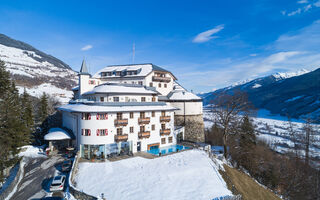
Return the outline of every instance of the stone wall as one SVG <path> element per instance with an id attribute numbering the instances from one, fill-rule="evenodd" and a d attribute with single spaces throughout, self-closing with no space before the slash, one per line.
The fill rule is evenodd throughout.
<path id="1" fill-rule="evenodd" d="M 198 115 L 189 115 L 183 116 L 179 115 L 175 115 L 175 126 L 185 126 L 185 134 L 184 140 L 195 142 L 204 142 L 205 140 L 204 131 L 204 127 L 203 118 L 202 114 Z M 185 125 L 184 124 L 185 121 Z"/>

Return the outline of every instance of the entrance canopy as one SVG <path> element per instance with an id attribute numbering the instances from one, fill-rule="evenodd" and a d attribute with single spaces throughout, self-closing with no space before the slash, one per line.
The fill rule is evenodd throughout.
<path id="1" fill-rule="evenodd" d="M 51 128 L 48 133 L 44 136 L 44 140 L 52 141 L 55 140 L 69 140 L 73 139 L 72 135 L 69 133 L 68 132 L 68 131 L 61 128 Z"/>

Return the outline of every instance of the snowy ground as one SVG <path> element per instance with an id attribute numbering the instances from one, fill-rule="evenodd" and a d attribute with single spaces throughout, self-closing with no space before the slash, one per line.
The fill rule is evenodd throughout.
<path id="1" fill-rule="evenodd" d="M 77 188 L 91 195 L 98 196 L 103 192 L 106 199 L 110 200 L 115 199 L 128 199 L 132 200 L 149 199 L 157 200 L 164 199 L 187 200 L 202 199 L 206 200 L 233 194 L 227 188 L 226 184 L 220 175 L 215 164 L 208 157 L 204 152 L 196 150 L 189 150 L 182 152 L 153 159 L 147 159 L 140 157 L 131 158 L 114 162 L 94 163 L 80 163 L 78 172 L 76 176 Z"/>
<path id="2" fill-rule="evenodd" d="M 256 125 L 256 129 L 259 134 L 256 136 L 260 139 L 265 141 L 271 145 L 277 152 L 282 153 L 286 152 L 291 151 L 294 144 L 290 139 L 290 136 L 288 131 L 289 123 L 287 118 L 279 115 L 273 115 L 268 111 L 263 109 L 258 112 L 256 117 L 253 117 L 254 124 Z M 213 124 L 211 120 L 212 116 L 208 110 L 204 110 L 204 120 L 205 128 L 211 128 L 212 124 Z M 320 134 L 316 138 L 319 142 L 317 143 L 318 147 L 313 147 L 309 150 L 312 157 L 320 156 Z M 304 124 L 302 120 L 296 119 L 291 119 L 293 127 L 296 131 L 301 131 Z M 303 150 L 298 152 L 303 156 Z M 320 125 L 313 125 L 316 127 L 320 128 Z"/>
<path id="3" fill-rule="evenodd" d="M 27 145 L 20 148 L 20 153 L 17 155 L 20 157 L 27 157 L 34 158 L 45 157 L 43 158 L 47 157 L 45 153 L 44 151 L 43 153 L 43 147 L 41 146 L 37 146 Z"/>

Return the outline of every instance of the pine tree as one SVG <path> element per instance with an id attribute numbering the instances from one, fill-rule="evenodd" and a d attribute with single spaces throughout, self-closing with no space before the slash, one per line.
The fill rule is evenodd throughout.
<path id="1" fill-rule="evenodd" d="M 19 147 L 25 145 L 28 140 L 29 136 L 25 135 L 26 127 L 24 120 L 22 116 L 22 108 L 18 92 L 13 81 L 10 80 L 10 75 L 5 69 L 4 63 L 0 60 L 0 150 L 0 182 L 3 178 L 3 170 L 12 165 L 18 160 L 17 156 L 16 156 L 19 151 Z"/>
<path id="2" fill-rule="evenodd" d="M 31 135 L 34 131 L 34 118 L 32 104 L 30 99 L 30 95 L 27 93 L 25 89 L 24 88 L 24 93 L 22 94 L 20 99 L 22 108 L 22 119 L 25 125 L 26 129 L 25 134 L 25 138 L 27 144 L 28 142 L 29 144 Z"/>
<path id="3" fill-rule="evenodd" d="M 48 115 L 48 97 L 45 92 L 44 94 L 43 92 L 43 94 L 40 99 L 40 106 L 38 112 L 39 121 L 42 123 L 43 122 L 44 122 Z"/>

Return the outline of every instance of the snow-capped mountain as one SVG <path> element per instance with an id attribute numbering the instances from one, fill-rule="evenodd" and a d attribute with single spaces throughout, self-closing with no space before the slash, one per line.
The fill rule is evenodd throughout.
<path id="1" fill-rule="evenodd" d="M 7 35 L 0 34 L 0 59 L 6 63 L 6 67 L 15 81 L 20 92 L 23 92 L 24 87 L 31 96 L 39 97 L 44 92 L 53 96 L 62 102 L 67 102 L 72 96 L 71 88 L 77 84 L 77 73 L 70 68 L 67 64 L 52 56 L 46 54 L 23 42 L 15 40 L 6 36 Z"/>
<path id="2" fill-rule="evenodd" d="M 301 70 L 297 72 L 287 73 L 278 73 L 268 76 L 259 78 L 239 84 L 235 84 L 235 86 L 231 86 L 217 90 L 212 92 L 199 95 L 203 98 L 204 105 L 210 104 L 215 97 L 223 93 L 231 93 L 235 90 L 240 90 L 247 93 L 251 102 L 258 108 L 262 108 L 267 109 L 273 113 L 296 118 L 311 118 L 320 122 L 320 68 L 310 72 L 306 70 Z"/>
<path id="3" fill-rule="evenodd" d="M 301 70 L 294 72 L 290 72 L 282 73 L 278 72 L 278 73 L 271 75 L 273 76 L 278 80 L 282 80 L 288 78 L 295 77 L 293 76 L 298 76 L 302 75 L 306 73 L 309 73 L 310 71 L 305 69 L 301 69 Z"/>

